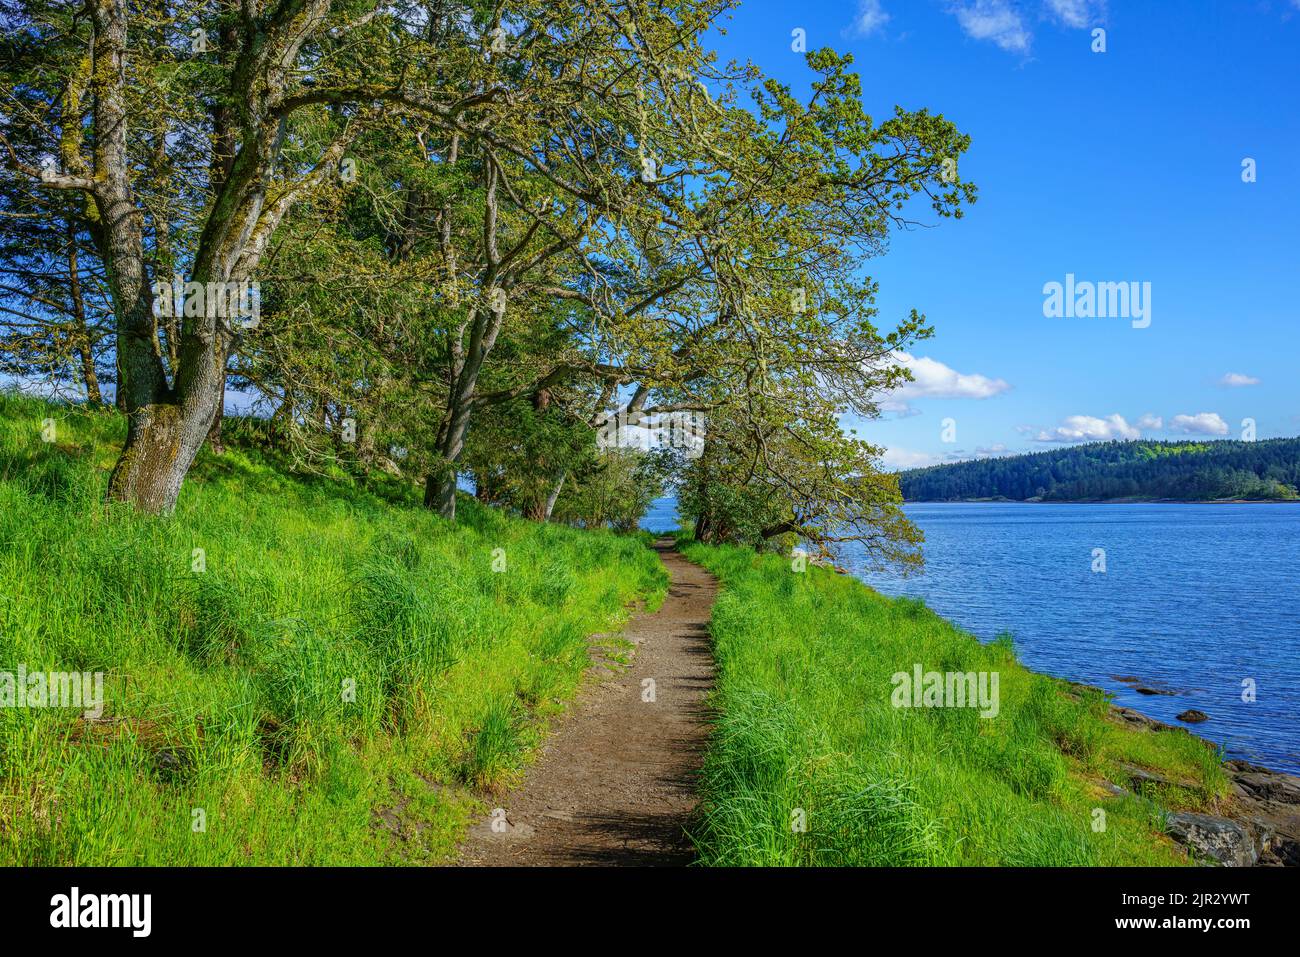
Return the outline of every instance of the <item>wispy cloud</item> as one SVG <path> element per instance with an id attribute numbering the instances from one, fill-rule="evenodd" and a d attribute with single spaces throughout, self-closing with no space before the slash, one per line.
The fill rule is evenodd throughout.
<path id="1" fill-rule="evenodd" d="M 1018 10 L 1006 0 L 973 0 L 973 2 L 958 3 L 950 8 L 964 32 L 973 39 L 992 41 L 1001 48 L 1011 52 L 1028 53 L 1033 36 L 1026 26 Z"/>
<path id="2" fill-rule="evenodd" d="M 1229 372 L 1219 380 L 1219 384 L 1226 387 L 1239 387 L 1250 386 L 1259 384 L 1261 380 L 1255 377 L 1244 374 L 1233 372 Z M 1295 1 L 1300 4 L 1300 0 Z"/>
<path id="3" fill-rule="evenodd" d="M 1098 21 L 1104 18 L 1106 7 L 1104 0 L 1046 0 L 1045 9 L 1064 26 L 1078 29 L 1096 25 Z"/>
<path id="4" fill-rule="evenodd" d="M 1011 0 L 952 0 L 948 8 L 966 34 L 973 39 L 992 42 L 1001 48 L 1013 53 L 1028 54 L 1033 41 L 1033 34 L 1026 22 L 1025 5 Z M 1106 0 L 1041 0 L 1041 10 L 1036 16 L 1070 29 L 1083 29 L 1095 26 L 1106 18 Z"/>
<path id="5" fill-rule="evenodd" d="M 1174 416 L 1170 421 L 1169 425 L 1170 431 L 1192 434 L 1217 435 L 1227 435 L 1229 430 L 1227 423 L 1216 413 L 1210 412 L 1202 412 L 1194 415 L 1182 414 Z"/>
<path id="6" fill-rule="evenodd" d="M 1135 427 L 1142 430 L 1160 431 L 1163 427 L 1163 420 L 1161 416 L 1150 413 L 1145 413 L 1135 422 Z"/>
<path id="7" fill-rule="evenodd" d="M 882 463 L 888 470 L 897 471 L 972 460 L 994 458 L 1020 454 L 1001 443 L 996 443 L 990 446 L 978 446 L 972 451 L 961 449 L 935 454 L 896 447 L 886 449 L 882 456 Z"/>
<path id="8" fill-rule="evenodd" d="M 884 9 L 880 0 L 859 0 L 858 8 L 851 31 L 858 35 L 868 35 L 880 29 L 890 20 L 890 16 Z"/>
<path id="9" fill-rule="evenodd" d="M 883 465 L 890 470 L 900 470 L 923 467 L 940 463 L 940 458 L 929 453 L 917 451 L 896 447 L 886 448 L 881 458 Z"/>

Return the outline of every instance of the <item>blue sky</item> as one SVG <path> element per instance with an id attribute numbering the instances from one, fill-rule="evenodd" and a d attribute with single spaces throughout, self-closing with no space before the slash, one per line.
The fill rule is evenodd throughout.
<path id="1" fill-rule="evenodd" d="M 959 174 L 978 185 L 980 198 L 963 219 L 894 236 L 890 250 L 867 270 L 880 282 L 881 325 L 891 324 L 914 307 L 927 314 L 937 334 L 915 350 L 917 382 L 878 421 L 845 423 L 887 450 L 886 465 L 900 468 L 984 455 L 1047 449 L 1068 442 L 1107 438 L 1242 437 L 1242 419 L 1252 418 L 1259 438 L 1300 434 L 1300 389 L 1297 290 L 1300 279 L 1300 0 L 1139 2 L 1072 0 L 851 0 L 797 4 L 772 0 L 744 0 L 715 47 L 725 58 L 750 58 L 771 75 L 804 90 L 811 74 L 792 45 L 792 30 L 805 30 L 809 50 L 826 45 L 854 54 L 869 112 L 883 118 L 895 105 L 940 111 L 974 139 Z M 1045 318 L 1043 285 L 1073 273 L 1079 281 L 1150 283 L 1150 326 L 1136 329 L 1128 318 Z M 1105 53 L 1092 52 L 1094 28 L 1105 29 Z M 1244 183 L 1242 162 L 1254 159 L 1256 182 Z M 943 441 L 943 420 L 955 424 L 955 441 Z"/>

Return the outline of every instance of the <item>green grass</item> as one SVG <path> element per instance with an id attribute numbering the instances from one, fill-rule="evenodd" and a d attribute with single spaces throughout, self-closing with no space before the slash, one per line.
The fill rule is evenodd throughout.
<path id="1" fill-rule="evenodd" d="M 231 422 L 232 450 L 217 458 L 204 451 L 187 481 L 175 515 L 161 520 L 102 505 L 106 477 L 125 430 L 120 416 L 0 394 L 0 670 L 105 672 L 106 709 L 100 721 L 85 721 L 77 710 L 0 708 L 0 863 L 15 865 L 381 864 L 447 860 L 470 820 L 518 777 L 551 720 L 572 696 L 588 664 L 587 635 L 618 627 L 633 599 L 659 600 L 667 579 L 655 556 L 636 538 L 522 522 L 463 500 L 454 526 L 417 506 L 415 490 L 395 482 L 369 492 L 344 475 L 296 478 L 273 453 L 257 447 L 257 423 Z M 56 419 L 55 442 L 41 440 L 45 418 Z M 504 549 L 505 572 L 493 572 L 494 549 Z"/>
<path id="2" fill-rule="evenodd" d="M 685 554 L 718 574 L 724 587 L 711 620 L 719 673 L 712 703 L 718 714 L 703 774 L 701 812 L 693 833 L 703 863 L 711 865 L 1174 865 L 1187 859 L 1163 834 L 1164 808 L 1205 809 L 1229 790 L 1218 753 L 1184 732 L 1131 731 L 1108 718 L 1105 697 L 1027 670 L 1017 662 L 1009 639 L 983 645 L 915 601 L 887 599 L 853 579 L 814 566 L 796 574 L 787 560 L 738 548 L 716 548 L 685 541 Z M 998 672 L 1000 711 L 989 719 L 970 708 L 894 708 L 892 675 L 920 663 L 925 671 Z M 1174 783 L 1156 793 L 1115 797 L 1101 786 L 1104 779 L 1128 784 L 1124 764 L 1150 769 Z"/>

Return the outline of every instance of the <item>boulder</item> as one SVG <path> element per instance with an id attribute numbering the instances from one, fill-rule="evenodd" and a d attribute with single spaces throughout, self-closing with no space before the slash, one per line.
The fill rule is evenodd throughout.
<path id="1" fill-rule="evenodd" d="M 1177 715 L 1175 719 L 1189 723 L 1199 723 L 1208 720 L 1209 716 L 1205 713 L 1196 709 L 1189 709 Z"/>
<path id="2" fill-rule="evenodd" d="M 1200 857 L 1225 866 L 1249 867 L 1255 865 L 1259 858 L 1259 851 L 1253 836 L 1247 827 L 1236 821 L 1208 815 L 1186 812 L 1176 812 L 1168 815 L 1167 831 L 1170 836 Z"/>

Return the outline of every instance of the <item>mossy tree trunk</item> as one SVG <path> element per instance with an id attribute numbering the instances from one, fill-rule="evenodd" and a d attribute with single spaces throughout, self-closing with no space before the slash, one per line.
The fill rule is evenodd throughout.
<path id="1" fill-rule="evenodd" d="M 109 481 L 108 498 L 152 513 L 173 509 L 186 472 L 213 426 L 224 398 L 226 360 L 235 344 L 236 332 L 221 310 L 206 308 L 167 329 L 169 370 L 161 355 L 149 271 L 170 267 L 169 245 L 164 237 L 161 258 L 145 249 L 145 204 L 133 185 L 141 163 L 130 147 L 137 107 L 128 87 L 128 22 L 139 13 L 122 0 L 88 0 L 92 52 L 68 80 L 58 155 L 65 173 L 21 167 L 48 188 L 85 192 L 90 229 L 106 271 L 116 324 L 117 404 L 128 417 L 128 438 Z M 210 118 L 215 132 L 209 183 L 211 198 L 197 219 L 202 225 L 188 278 L 195 283 L 237 284 L 251 279 L 274 231 L 293 205 L 331 179 L 362 124 L 342 125 L 306 172 L 295 174 L 280 168 L 279 160 L 291 113 L 314 104 L 303 92 L 287 65 L 295 63 L 303 44 L 326 29 L 330 0 L 285 0 L 256 17 L 234 22 L 222 31 L 221 58 L 229 68 L 212 97 L 221 104 Z M 166 165 L 166 137 L 157 136 L 153 163 Z M 338 98 L 349 101 L 351 87 L 345 84 Z M 165 235 L 164 223 L 154 222 L 154 231 Z M 84 109 L 90 107 L 88 138 Z"/>

